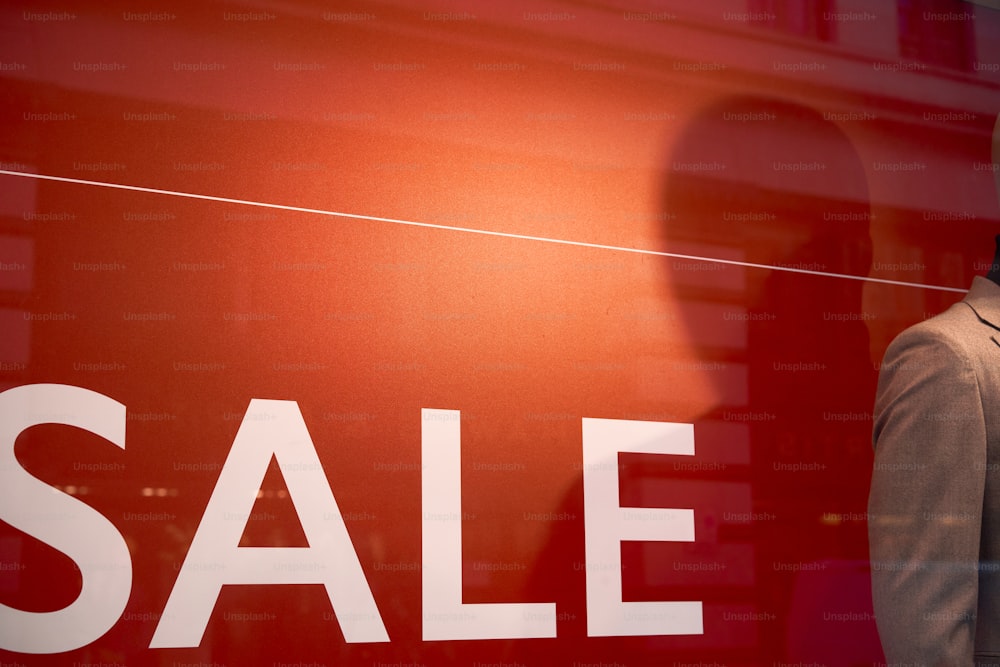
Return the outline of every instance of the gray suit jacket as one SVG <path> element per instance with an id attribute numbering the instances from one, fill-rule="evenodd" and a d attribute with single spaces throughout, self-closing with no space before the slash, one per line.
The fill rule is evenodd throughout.
<path id="1" fill-rule="evenodd" d="M 959 666 L 1000 665 L 1000 286 L 978 276 L 964 299 L 941 314 L 904 330 L 889 346 L 880 373 L 874 419 L 875 460 L 869 503 L 869 527 L 874 605 L 876 620 L 888 663 Z"/>

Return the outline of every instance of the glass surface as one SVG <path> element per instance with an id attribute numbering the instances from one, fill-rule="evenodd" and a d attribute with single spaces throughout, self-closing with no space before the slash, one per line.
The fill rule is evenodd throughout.
<path id="1" fill-rule="evenodd" d="M 1000 12 L 970 3 L 933 1 L 387 2 L 93 3 L 91 7 L 7 1 L 0 9 L 0 354 L 0 448 L 0 604 L 7 614 L 0 655 L 4 664 L 437 666 L 870 665 L 884 663 L 872 612 L 866 507 L 872 464 L 872 404 L 882 353 L 897 332 L 954 304 L 991 262 L 999 212 L 991 144 L 1000 101 Z M 74 419 L 125 426 L 122 443 L 65 423 Z"/>

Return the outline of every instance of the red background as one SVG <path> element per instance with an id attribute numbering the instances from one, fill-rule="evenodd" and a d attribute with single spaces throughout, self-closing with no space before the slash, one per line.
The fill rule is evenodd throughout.
<path id="1" fill-rule="evenodd" d="M 143 5 L 111 2 L 87 9 L 7 3 L 0 16 L 0 169 L 163 190 L 154 194 L 0 173 L 0 381 L 4 387 L 51 381 L 94 389 L 128 405 L 126 450 L 71 429 L 42 425 L 22 434 L 15 451 L 26 470 L 98 509 L 124 534 L 132 554 L 135 581 L 126 614 L 106 636 L 70 654 L 43 657 L 0 652 L 7 663 L 222 663 L 619 665 L 820 663 L 827 665 L 878 664 L 882 659 L 871 610 L 865 513 L 871 464 L 870 413 L 881 352 L 900 329 L 948 307 L 991 260 L 998 216 L 990 140 L 1000 98 L 1000 14 L 964 2 L 874 3 L 857 10 L 831 3 L 719 2 L 702 3 L 359 3 L 333 9 L 318 3 Z M 321 586 L 226 586 L 199 648 L 149 650 L 149 641 L 250 398 L 294 399 L 304 416 L 391 638 L 388 644 L 346 644 Z M 696 542 L 623 545 L 625 600 L 703 600 L 705 632 L 702 636 L 587 638 L 580 443 L 583 416 L 695 423 L 695 458 L 621 455 L 622 505 L 695 508 Z M 556 602 L 556 639 L 422 643 L 420 579 L 420 408 L 462 412 L 465 602 Z M 0 523 L 0 603 L 45 612 L 71 603 L 81 583 L 70 558 Z M 306 546 L 276 467 L 272 467 L 243 540 L 245 545 Z M 301 207 L 362 218 L 254 206 L 245 202 Z M 241 204 L 180 197 L 178 192 L 244 200 Z M 226 620 L 239 613 L 271 613 L 267 620 Z M 943 20 L 937 12 L 970 12 L 975 18 Z M 129 520 L 151 511 L 164 520 Z"/>

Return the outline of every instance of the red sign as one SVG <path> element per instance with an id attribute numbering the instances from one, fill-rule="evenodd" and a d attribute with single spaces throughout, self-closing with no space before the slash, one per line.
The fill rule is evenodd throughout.
<path id="1" fill-rule="evenodd" d="M 196 3 L 184 6 L 8 7 L 0 10 L 0 75 L 5 93 L 0 138 L 0 664 L 409 666 L 884 665 L 872 607 L 867 517 L 874 391 L 884 349 L 899 331 L 948 307 L 989 267 L 998 216 L 992 149 L 1000 70 L 984 37 L 997 15 L 965 2 L 960 11 L 853 11 L 670 3 L 653 6 L 389 2 L 337 8 Z"/>

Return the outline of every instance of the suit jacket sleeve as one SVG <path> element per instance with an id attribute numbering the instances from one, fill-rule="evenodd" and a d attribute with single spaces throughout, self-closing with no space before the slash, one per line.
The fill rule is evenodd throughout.
<path id="1" fill-rule="evenodd" d="M 874 419 L 875 460 L 869 504 L 869 525 L 874 607 L 881 640 L 889 663 L 960 666 L 972 665 L 978 590 L 978 570 L 983 499 L 986 471 L 986 431 L 977 370 L 963 343 L 963 332 L 925 323 L 905 331 L 890 345 L 880 374 Z"/>

